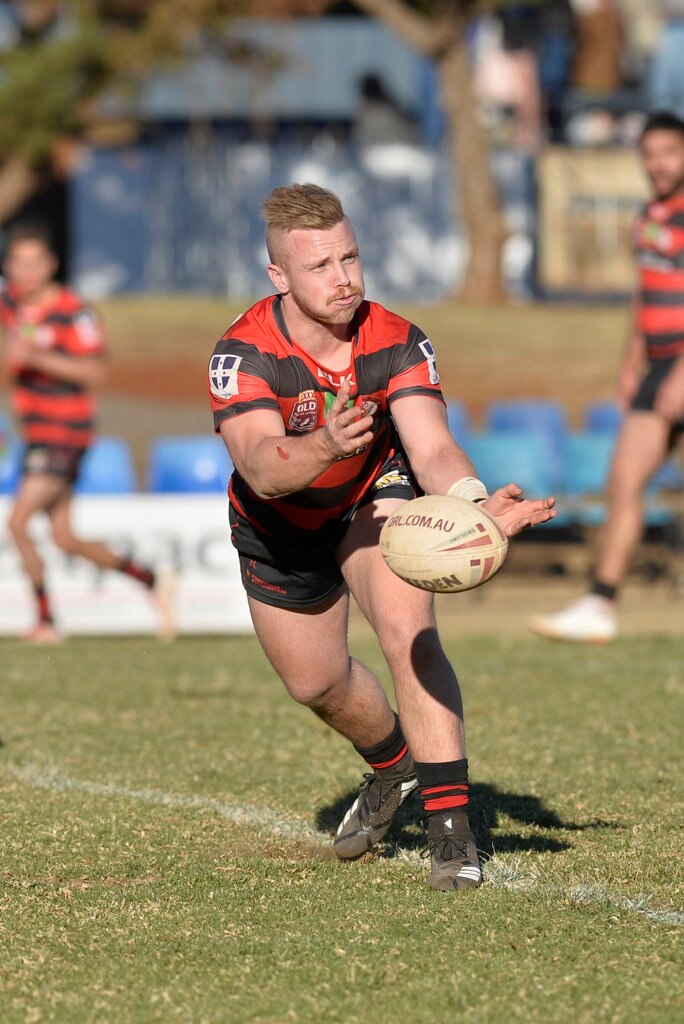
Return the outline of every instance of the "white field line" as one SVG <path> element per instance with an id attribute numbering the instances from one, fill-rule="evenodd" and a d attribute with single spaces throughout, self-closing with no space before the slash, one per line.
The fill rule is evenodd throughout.
<path id="1" fill-rule="evenodd" d="M 9 763 L 4 769 L 18 781 L 33 788 L 115 798 L 171 808 L 208 810 L 229 821 L 288 839 L 304 841 L 327 847 L 331 845 L 331 835 L 313 829 L 304 822 L 283 818 L 268 809 L 201 796 L 185 796 L 152 789 L 132 789 L 121 785 L 80 780 L 64 775 L 56 765 L 33 763 L 21 765 Z M 485 885 L 496 888 L 597 906 L 643 916 L 655 923 L 684 927 L 684 911 L 652 907 L 652 896 L 645 894 L 628 897 L 613 893 L 600 884 L 588 882 L 566 887 L 550 882 L 526 860 L 520 857 L 504 859 L 496 855 L 486 862 Z M 409 865 L 414 868 L 422 863 L 419 852 L 397 849 L 393 859 L 396 863 Z"/>

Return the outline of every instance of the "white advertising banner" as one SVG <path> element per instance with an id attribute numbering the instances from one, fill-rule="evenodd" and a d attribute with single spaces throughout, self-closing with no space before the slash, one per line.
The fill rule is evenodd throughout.
<path id="1" fill-rule="evenodd" d="M 237 554 L 230 542 L 227 498 L 221 495 L 132 495 L 74 498 L 73 523 L 77 533 L 87 539 L 102 540 L 121 554 L 147 566 L 171 568 L 177 573 L 175 598 L 178 632 L 187 634 L 252 632 L 246 597 L 242 588 Z M 157 632 L 158 614 L 148 589 L 122 573 L 100 570 L 84 559 L 67 557 L 50 540 L 49 522 L 45 516 L 37 516 L 31 528 L 46 564 L 47 582 L 58 626 L 66 635 L 149 634 Z M 0 497 L 0 636 L 22 635 L 35 623 L 35 602 L 6 526 L 12 500 Z"/>

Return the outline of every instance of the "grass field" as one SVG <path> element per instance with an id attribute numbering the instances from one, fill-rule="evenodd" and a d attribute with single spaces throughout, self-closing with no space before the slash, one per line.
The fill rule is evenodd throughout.
<path id="1" fill-rule="evenodd" d="M 458 636 L 447 624 L 443 634 L 465 688 L 477 839 L 490 858 L 483 890 L 442 894 L 426 888 L 416 805 L 406 808 L 387 854 L 364 863 L 340 864 L 331 855 L 327 833 L 352 795 L 364 767 L 350 748 L 285 696 L 252 638 L 186 639 L 164 646 L 148 640 L 79 640 L 50 651 L 0 643 L 3 747 L 0 752 L 1 812 L 0 1019 L 3 1024 L 181 1022 L 185 1024 L 314 1024 L 546 1022 L 672 1024 L 684 1018 L 682 955 L 681 735 L 684 676 L 680 639 L 632 636 L 607 649 L 552 646 L 523 635 Z M 353 630 L 353 649 L 387 679 L 379 653 L 365 629 Z"/>

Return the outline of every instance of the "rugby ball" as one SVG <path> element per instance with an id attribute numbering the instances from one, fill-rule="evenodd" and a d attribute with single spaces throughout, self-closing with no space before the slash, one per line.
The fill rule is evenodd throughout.
<path id="1" fill-rule="evenodd" d="M 447 593 L 466 591 L 477 587 L 491 579 L 503 565 L 508 549 L 507 537 L 495 520 L 478 504 L 456 496 L 426 495 L 406 503 L 389 516 L 382 529 L 380 537 L 380 549 L 389 568 L 409 584 L 424 590 Z"/>

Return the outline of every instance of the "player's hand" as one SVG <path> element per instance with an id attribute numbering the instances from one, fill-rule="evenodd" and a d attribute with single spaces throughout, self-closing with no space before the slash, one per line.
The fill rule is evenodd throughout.
<path id="1" fill-rule="evenodd" d="M 640 371 L 629 367 L 623 367 L 619 374 L 617 388 L 616 399 L 618 407 L 621 413 L 625 414 L 629 410 L 632 401 L 638 390 L 641 379 L 641 375 Z"/>
<path id="2" fill-rule="evenodd" d="M 10 371 L 14 371 L 30 368 L 34 363 L 34 359 L 36 351 L 32 343 L 26 339 L 21 337 L 15 337 L 8 341 L 6 349 L 6 365 Z"/>
<path id="3" fill-rule="evenodd" d="M 545 522 L 555 517 L 555 497 L 548 497 L 540 499 L 525 499 L 522 490 L 516 483 L 510 483 L 496 491 L 481 504 L 497 521 L 508 537 L 513 536 L 525 529 Z"/>
<path id="4" fill-rule="evenodd" d="M 373 417 L 364 414 L 362 409 L 355 406 L 347 409 L 347 403 L 350 399 L 352 390 L 350 383 L 345 381 L 341 386 L 328 414 L 325 424 L 322 429 L 326 445 L 333 456 L 337 458 L 349 455 L 373 441 L 372 425 Z"/>
<path id="5" fill-rule="evenodd" d="M 684 418 L 684 358 L 680 357 L 675 363 L 667 377 L 658 390 L 654 402 L 654 410 L 671 423 L 676 423 L 679 419 Z"/>

